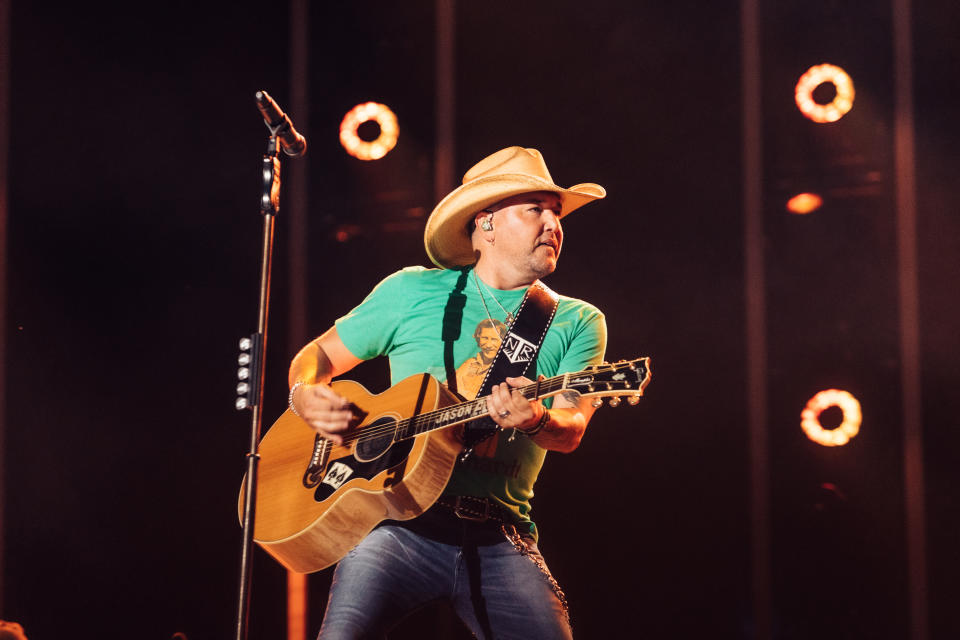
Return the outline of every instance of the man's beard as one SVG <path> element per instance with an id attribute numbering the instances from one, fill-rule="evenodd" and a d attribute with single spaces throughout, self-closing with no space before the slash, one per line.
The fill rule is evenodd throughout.
<path id="1" fill-rule="evenodd" d="M 539 256 L 534 252 L 527 261 L 527 265 L 530 271 L 534 275 L 534 279 L 541 279 L 551 274 L 556 269 L 556 260 L 547 257 Z"/>

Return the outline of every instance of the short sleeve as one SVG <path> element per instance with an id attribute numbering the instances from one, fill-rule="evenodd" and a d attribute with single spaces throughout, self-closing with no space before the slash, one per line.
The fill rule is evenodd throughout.
<path id="1" fill-rule="evenodd" d="M 601 363 L 604 357 L 607 340 L 607 330 L 605 317 L 599 310 L 594 307 L 588 305 L 580 312 L 582 316 L 581 321 L 577 326 L 577 330 L 567 350 L 561 359 L 558 369 L 558 373 L 564 373 L 580 371 L 588 366 Z"/>
<path id="2" fill-rule="evenodd" d="M 406 310 L 398 303 L 408 299 L 404 294 L 404 272 L 400 271 L 389 276 L 380 282 L 359 305 L 335 322 L 338 335 L 350 352 L 359 359 L 366 360 L 389 353 Z"/>

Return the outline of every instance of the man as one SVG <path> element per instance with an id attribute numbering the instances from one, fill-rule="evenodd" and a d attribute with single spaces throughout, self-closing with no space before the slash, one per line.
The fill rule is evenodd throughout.
<path id="1" fill-rule="evenodd" d="M 585 302 L 560 296 L 553 318 L 527 376 L 507 378 L 488 388 L 488 416 L 503 430 L 472 448 L 472 453 L 457 463 L 441 498 L 421 516 L 402 522 L 387 521 L 375 529 L 337 565 L 320 639 L 381 637 L 403 616 L 426 602 L 445 597 L 476 636 L 483 638 L 571 638 L 564 596 L 536 548 L 537 530 L 529 515 L 533 485 L 547 450 L 570 452 L 577 447 L 594 410 L 589 401 L 573 395 L 556 395 L 549 410 L 544 402 L 527 400 L 517 389 L 539 375 L 553 376 L 602 362 L 606 341 L 606 323 L 600 311 Z M 463 184 L 440 201 L 428 220 L 425 233 L 426 252 L 439 269 L 407 268 L 388 277 L 357 307 L 297 354 L 290 367 L 290 407 L 321 435 L 339 445 L 357 422 L 349 404 L 328 386 L 332 378 L 377 355 L 389 356 L 393 384 L 415 373 L 428 372 L 470 398 L 478 384 L 455 373 L 463 363 L 488 359 L 479 336 L 501 325 L 511 326 L 530 286 L 555 270 L 564 238 L 560 218 L 606 193 L 598 184 L 580 184 L 565 190 L 554 183 L 538 150 L 510 147 L 490 155 L 465 173 Z"/>

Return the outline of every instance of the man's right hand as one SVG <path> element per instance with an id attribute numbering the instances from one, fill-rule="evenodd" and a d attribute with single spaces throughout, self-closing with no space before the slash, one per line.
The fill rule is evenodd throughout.
<path id="1" fill-rule="evenodd" d="M 290 399 L 293 410 L 323 437 L 337 444 L 342 444 L 344 435 L 362 420 L 354 406 L 346 399 L 336 394 L 327 383 L 334 377 L 351 369 L 361 361 L 348 350 L 339 337 L 335 328 L 331 327 L 328 331 L 303 347 L 293 359 L 288 376 L 288 381 L 292 388 L 297 385 Z"/>
<path id="2" fill-rule="evenodd" d="M 360 422 L 359 417 L 355 412 L 351 403 L 346 399 L 336 394 L 328 384 L 302 384 L 295 389 L 291 401 L 294 410 L 303 420 L 323 437 L 339 445 L 343 443 L 344 436 Z"/>

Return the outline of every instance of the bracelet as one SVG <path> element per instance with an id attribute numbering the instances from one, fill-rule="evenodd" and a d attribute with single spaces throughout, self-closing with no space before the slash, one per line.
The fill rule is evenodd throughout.
<path id="1" fill-rule="evenodd" d="M 533 428 L 528 430 L 521 430 L 522 433 L 528 437 L 532 437 L 542 430 L 550 420 L 550 414 L 549 409 L 544 408 L 544 411 L 541 417 Z"/>
<path id="2" fill-rule="evenodd" d="M 291 386 L 288 396 L 288 406 L 290 411 L 297 417 L 302 419 L 302 416 L 298 412 L 295 407 L 293 401 L 296 390 L 300 387 L 306 384 L 306 382 L 302 380 L 299 380 Z"/>

